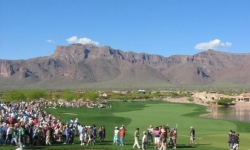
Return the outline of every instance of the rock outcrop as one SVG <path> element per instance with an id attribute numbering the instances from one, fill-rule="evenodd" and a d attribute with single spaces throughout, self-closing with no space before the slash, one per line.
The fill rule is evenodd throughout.
<path id="1" fill-rule="evenodd" d="M 6 86 L 9 83 L 14 84 L 19 81 L 23 81 L 24 87 L 27 80 L 30 85 L 38 85 L 38 83 L 59 84 L 67 84 L 75 82 L 75 84 L 82 84 L 104 82 L 108 84 L 111 81 L 115 83 L 126 83 L 130 81 L 132 82 L 129 84 L 137 84 L 140 82 L 144 82 L 150 85 L 150 83 L 157 83 L 177 85 L 192 85 L 223 84 L 246 85 L 250 84 L 250 80 L 247 79 L 250 75 L 250 54 L 238 54 L 222 52 L 213 50 L 209 50 L 198 53 L 192 56 L 184 55 L 174 55 L 169 57 L 165 57 L 160 55 L 130 52 L 126 52 L 106 46 L 99 47 L 92 45 L 73 44 L 68 46 L 57 46 L 55 51 L 51 56 L 41 57 L 25 60 L 0 60 L 0 84 L 3 80 Z"/>

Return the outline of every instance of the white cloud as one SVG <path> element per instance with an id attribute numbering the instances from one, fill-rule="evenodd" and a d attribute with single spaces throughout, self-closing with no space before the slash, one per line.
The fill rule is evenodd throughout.
<path id="1" fill-rule="evenodd" d="M 46 41 L 46 42 L 50 43 L 54 43 L 56 42 L 50 39 L 49 39 L 47 40 Z"/>
<path id="2" fill-rule="evenodd" d="M 97 46 L 98 44 L 99 46 L 99 42 L 91 40 L 91 39 L 85 37 L 83 38 L 77 38 L 77 36 L 73 36 L 71 37 L 67 39 L 66 39 L 69 44 L 75 43 L 88 44 L 92 44 Z"/>
<path id="3" fill-rule="evenodd" d="M 228 42 L 222 42 L 218 39 L 214 39 L 214 40 L 207 42 L 195 44 L 197 45 L 193 48 L 200 50 L 215 49 L 217 49 L 221 47 L 228 47 L 232 46 L 232 43 Z"/>

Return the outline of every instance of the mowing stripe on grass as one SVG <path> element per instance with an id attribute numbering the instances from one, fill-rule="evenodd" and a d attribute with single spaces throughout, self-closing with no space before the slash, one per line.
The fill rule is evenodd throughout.
<path id="1" fill-rule="evenodd" d="M 179 136 L 188 137 L 189 138 L 191 136 L 185 135 L 177 135 Z M 195 139 L 202 139 L 204 138 L 199 138 L 195 137 Z"/>
<path id="2" fill-rule="evenodd" d="M 62 114 L 73 115 L 77 115 L 79 114 L 71 113 L 64 113 Z"/>

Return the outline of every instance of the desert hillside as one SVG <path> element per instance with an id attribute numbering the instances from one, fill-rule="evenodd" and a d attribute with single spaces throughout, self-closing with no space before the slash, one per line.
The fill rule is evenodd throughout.
<path id="1" fill-rule="evenodd" d="M 85 87 L 94 88 L 98 87 L 105 88 L 119 87 L 128 88 L 152 87 L 183 86 L 207 86 L 211 85 L 220 86 L 230 86 L 245 87 L 250 85 L 250 81 L 248 78 L 250 75 L 250 53 L 239 54 L 223 52 L 212 50 L 204 51 L 191 56 L 185 55 L 175 55 L 168 57 L 164 57 L 160 55 L 130 52 L 125 52 L 121 50 L 112 48 L 108 46 L 99 47 L 92 45 L 73 44 L 66 46 L 57 46 L 54 53 L 49 56 L 36 58 L 25 60 L 0 60 L 0 80 L 1 88 L 16 88 L 20 87 L 35 88 L 81 88 Z"/>

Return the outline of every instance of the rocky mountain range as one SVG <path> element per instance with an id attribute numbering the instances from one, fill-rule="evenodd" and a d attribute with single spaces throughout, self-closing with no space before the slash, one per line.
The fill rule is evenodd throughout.
<path id="1" fill-rule="evenodd" d="M 55 51 L 51 56 L 40 57 L 24 60 L 0 60 L 0 82 L 1 88 L 7 87 L 18 88 L 30 88 L 34 87 L 39 88 L 85 88 L 83 87 L 96 88 L 100 87 L 104 88 L 121 87 L 128 88 L 139 87 L 162 87 L 171 85 L 180 86 L 193 86 L 216 85 L 227 86 L 231 85 L 244 86 L 250 85 L 250 53 L 239 54 L 210 50 L 204 51 L 191 56 L 187 55 L 175 55 L 168 57 L 158 55 L 142 53 L 126 52 L 106 46 L 99 47 L 92 45 L 72 44 L 67 46 L 57 46 Z"/>

